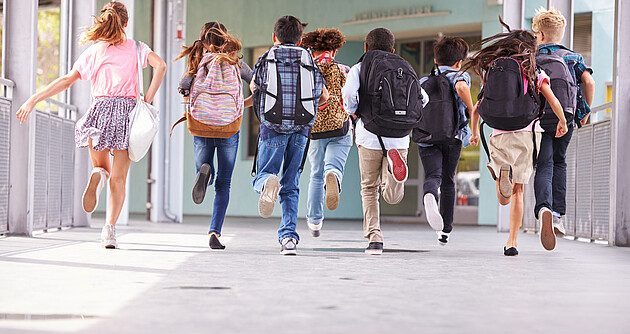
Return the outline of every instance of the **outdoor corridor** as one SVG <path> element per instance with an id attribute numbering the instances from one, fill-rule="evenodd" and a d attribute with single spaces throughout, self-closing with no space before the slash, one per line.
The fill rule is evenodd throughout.
<path id="1" fill-rule="evenodd" d="M 504 257 L 502 248 L 508 235 L 496 232 L 494 227 L 456 226 L 448 246 L 437 246 L 435 234 L 427 225 L 384 223 L 385 251 L 382 256 L 367 256 L 363 251 L 367 243 L 362 237 L 360 221 L 326 221 L 320 238 L 311 238 L 302 219 L 297 227 L 301 237 L 297 257 L 281 256 L 276 237 L 277 219 L 248 219 L 228 218 L 222 239 L 227 247 L 223 252 L 208 249 L 206 219 L 186 217 L 183 224 L 148 223 L 138 219 L 118 228 L 119 250 L 105 250 L 100 247 L 99 236 L 103 218 L 92 219 L 92 228 L 77 228 L 27 237 L 7 237 L 0 239 L 0 333 L 364 333 L 464 333 L 629 333 L 630 321 L 627 312 L 630 307 L 630 248 L 617 247 L 560 239 L 554 252 L 545 252 L 535 234 L 521 234 L 518 257 Z"/>

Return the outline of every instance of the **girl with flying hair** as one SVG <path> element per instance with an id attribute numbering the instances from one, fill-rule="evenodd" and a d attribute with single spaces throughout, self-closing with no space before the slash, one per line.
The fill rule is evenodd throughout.
<path id="1" fill-rule="evenodd" d="M 81 54 L 69 73 L 57 79 L 39 92 L 30 97 L 18 110 L 17 116 L 23 123 L 38 103 L 69 88 L 78 80 L 90 80 L 94 102 L 84 117 L 77 121 L 75 132 L 75 140 L 77 147 L 89 147 L 93 169 L 82 198 L 83 209 L 89 214 L 97 207 L 100 192 L 109 178 L 110 196 L 106 217 L 106 223 L 101 232 L 101 245 L 105 248 L 116 248 L 115 225 L 120 214 L 125 198 L 126 180 L 131 161 L 127 153 L 129 136 L 129 113 L 135 106 L 136 100 L 140 93 L 138 89 L 137 50 L 136 41 L 127 38 L 125 31 L 128 23 L 128 13 L 124 3 L 111 1 L 102 6 L 99 17 L 94 17 L 94 24 L 82 34 L 80 45 L 95 42 Z M 139 50 L 143 67 L 149 65 L 154 68 L 153 77 L 144 98 L 146 102 L 151 103 L 161 83 L 166 71 L 166 63 L 146 45 L 139 41 Z M 110 153 L 113 157 L 113 164 L 110 160 Z"/>
<path id="2" fill-rule="evenodd" d="M 200 31 L 199 38 L 183 50 L 174 61 L 187 56 L 187 71 L 181 79 L 178 90 L 185 100 L 187 111 L 181 121 L 187 120 L 189 132 L 193 135 L 195 165 L 197 174 L 192 193 L 194 203 L 201 204 L 205 196 L 207 187 L 214 182 L 215 188 L 215 195 L 209 233 L 209 245 L 211 249 L 224 249 L 225 245 L 219 240 L 229 200 L 232 174 L 234 169 L 239 140 L 239 132 L 242 119 L 242 109 L 251 105 L 251 97 L 242 102 L 242 89 L 241 80 L 235 80 L 235 75 L 249 83 L 252 77 L 252 71 L 241 59 L 241 42 L 227 32 L 225 26 L 218 22 L 207 22 Z M 205 113 L 209 116 L 215 116 L 229 119 L 229 125 L 214 121 L 209 117 L 204 122 L 202 117 L 195 118 L 195 112 L 199 115 Z M 230 107 L 216 110 L 218 102 L 210 101 L 212 94 L 216 96 L 221 95 L 229 101 L 223 106 Z M 236 96 L 227 97 L 226 91 L 237 92 Z M 217 169 L 213 168 L 215 151 L 217 156 Z M 212 73 L 210 68 L 221 69 Z M 204 92 L 208 100 L 204 105 Z M 230 102 L 232 97 L 237 106 Z M 215 89 L 222 92 L 211 92 Z"/>
<path id="3" fill-rule="evenodd" d="M 500 96 L 507 87 L 521 87 L 519 83 L 510 83 L 502 87 L 496 85 L 490 88 L 485 81 L 489 72 L 497 70 L 495 61 L 504 58 L 510 58 L 517 61 L 522 72 L 516 76 L 516 80 L 522 81 L 524 91 L 522 94 L 531 96 L 534 101 L 539 93 L 547 100 L 560 120 L 556 132 L 558 138 L 567 132 L 566 123 L 561 105 L 551 90 L 549 77 L 542 71 L 537 71 L 535 62 L 536 38 L 531 32 L 523 30 L 512 30 L 500 19 L 501 23 L 509 32 L 500 33 L 479 41 L 483 48 L 472 56 L 460 71 L 470 70 L 484 79 L 484 96 L 471 112 L 471 128 L 473 133 L 470 139 L 471 144 L 478 145 L 480 132 L 479 125 L 480 115 L 478 111 L 485 97 L 492 96 L 496 99 L 501 100 Z M 511 203 L 510 216 L 510 231 L 504 251 L 505 256 L 518 256 L 517 245 L 518 232 L 523 218 L 523 185 L 527 184 L 533 171 L 533 157 L 540 142 L 540 135 L 542 131 L 537 118 L 523 128 L 512 131 L 494 129 L 489 139 L 489 151 L 490 161 L 487 166 L 496 182 L 497 196 L 501 206 Z M 555 237 L 551 228 L 551 235 L 541 234 L 541 241 L 546 249 L 552 249 L 551 242 L 555 247 Z M 499 115 L 503 110 L 492 110 L 493 114 Z M 499 72 L 508 73 L 500 67 Z M 532 132 L 536 133 L 532 141 Z M 522 110 L 523 115 L 529 110 Z M 531 101 L 527 106 L 532 107 Z"/>

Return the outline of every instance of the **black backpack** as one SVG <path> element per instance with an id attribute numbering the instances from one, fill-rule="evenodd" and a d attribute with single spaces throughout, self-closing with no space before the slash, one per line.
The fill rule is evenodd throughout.
<path id="1" fill-rule="evenodd" d="M 479 103 L 477 109 L 483 121 L 480 128 L 481 141 L 489 161 L 491 160 L 482 125 L 487 124 L 492 128 L 505 131 L 515 131 L 526 127 L 541 115 L 541 111 L 539 95 L 533 78 L 529 78 L 528 92 L 524 93 L 524 79 L 522 66 L 516 59 L 509 57 L 499 57 L 491 62 L 490 66 L 484 77 L 484 85 L 478 97 Z M 533 165 L 536 166 L 537 154 L 535 124 L 532 128 L 532 139 L 534 144 Z"/>
<path id="2" fill-rule="evenodd" d="M 422 99 L 421 88 L 416 73 L 409 63 L 398 55 L 388 52 L 377 50 L 365 52 L 360 60 L 361 64 L 358 115 L 362 120 L 366 129 L 380 137 L 388 137 L 401 138 L 409 135 L 412 129 L 418 126 L 422 113 Z"/>
<path id="3" fill-rule="evenodd" d="M 484 86 L 478 97 L 479 103 L 477 110 L 484 122 L 494 129 L 509 131 L 519 130 L 527 126 L 534 120 L 539 117 L 540 111 L 540 103 L 535 84 L 531 78 L 528 92 L 524 94 L 524 83 L 522 66 L 516 59 L 509 57 L 500 57 L 491 62 L 490 66 L 485 75 Z"/>
<path id="4" fill-rule="evenodd" d="M 441 72 L 438 68 L 434 68 L 427 80 L 423 82 L 421 86 L 429 96 L 429 103 L 423 108 L 422 117 L 418 127 L 413 129 L 412 136 L 412 140 L 417 143 L 430 144 L 442 144 L 450 141 L 455 138 L 459 131 L 468 124 L 468 121 L 461 122 L 455 92 L 446 74 L 456 72 L 452 70 Z"/>
<path id="5" fill-rule="evenodd" d="M 536 63 L 550 78 L 551 89 L 563 108 L 567 124 L 572 124 L 575 112 L 578 88 L 563 58 L 565 54 L 572 51 L 565 49 L 559 49 L 553 52 L 547 48 L 541 48 L 548 53 L 539 53 L 536 57 Z M 540 120 L 541 125 L 545 131 L 555 132 L 557 127 L 558 119 L 551 107 L 542 97 L 541 106 L 544 106 L 544 113 Z"/>

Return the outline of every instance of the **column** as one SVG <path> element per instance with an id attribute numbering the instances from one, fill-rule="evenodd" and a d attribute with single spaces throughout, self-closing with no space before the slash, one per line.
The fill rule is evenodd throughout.
<path id="1" fill-rule="evenodd" d="M 630 116 L 627 111 L 630 104 L 630 69 L 627 64 L 630 60 L 630 45 L 624 37 L 630 35 L 630 3 L 625 0 L 615 0 L 615 25 L 613 75 L 613 113 L 612 122 L 613 130 L 612 136 L 611 197 L 609 243 L 619 246 L 630 246 L 630 195 L 628 191 L 630 187 L 630 173 L 623 173 L 630 165 L 630 153 L 626 145 L 628 138 L 627 130 L 630 126 Z"/>

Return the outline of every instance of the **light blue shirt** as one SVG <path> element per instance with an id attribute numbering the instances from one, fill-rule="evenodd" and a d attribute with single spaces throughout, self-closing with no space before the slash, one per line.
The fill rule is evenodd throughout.
<path id="1" fill-rule="evenodd" d="M 342 89 L 343 105 L 346 112 L 351 115 L 355 113 L 359 104 L 359 97 L 360 77 L 361 63 L 357 63 L 350 70 L 346 79 L 346 83 Z M 356 137 L 355 141 L 357 145 L 370 149 L 382 150 L 377 136 L 366 129 L 360 117 L 357 122 L 355 131 Z M 382 137 L 385 149 L 409 149 L 409 135 L 401 138 Z M 423 107 L 428 103 L 429 97 L 423 89 L 421 90 Z"/>
<path id="2" fill-rule="evenodd" d="M 442 72 L 449 71 L 456 71 L 444 75 L 449 79 L 451 86 L 455 93 L 456 103 L 457 103 L 460 116 L 459 119 L 461 120 L 460 125 L 467 121 L 466 111 L 467 107 L 466 106 L 457 93 L 455 88 L 455 84 L 460 81 L 464 81 L 470 88 L 471 83 L 471 79 L 469 74 L 465 72 L 460 72 L 454 69 L 449 66 L 439 66 L 439 70 Z M 469 139 L 471 136 L 471 131 L 468 125 L 460 130 L 456 136 L 456 138 L 462 142 L 463 147 L 466 147 L 470 145 Z M 433 145 L 429 144 L 425 144 L 419 143 L 418 145 L 422 147 L 429 147 Z M 429 77 L 424 77 L 419 80 L 421 84 L 425 82 Z"/>

